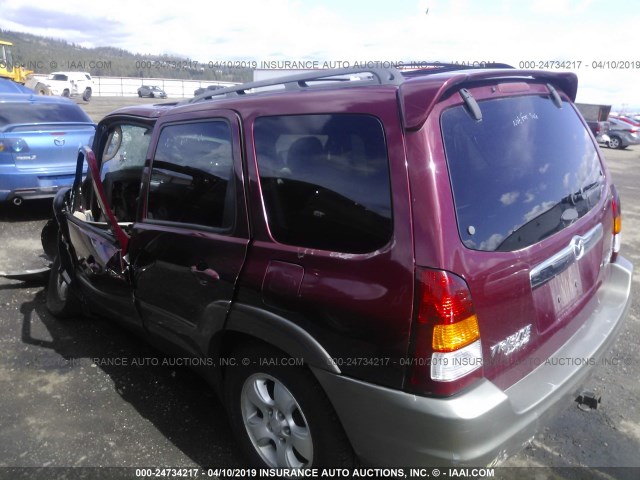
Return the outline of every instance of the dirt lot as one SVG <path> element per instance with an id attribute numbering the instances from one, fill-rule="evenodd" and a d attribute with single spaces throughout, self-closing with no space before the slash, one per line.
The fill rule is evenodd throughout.
<path id="1" fill-rule="evenodd" d="M 33 470 L 8 471 L 5 467 L 243 467 L 221 404 L 209 387 L 188 369 L 170 365 L 167 358 L 112 323 L 98 319 L 81 319 L 65 322 L 55 320 L 46 312 L 44 286 L 0 279 L 0 478 L 6 478 L 6 472 L 28 478 Z M 618 364 L 599 365 L 587 387 L 603 397 L 599 410 L 585 412 L 571 405 L 536 437 L 528 449 L 507 461 L 506 466 L 534 466 L 553 467 L 540 472 L 541 478 L 640 478 L 640 384 L 639 380 L 640 354 L 640 294 L 640 146 L 623 151 L 603 150 L 623 200 L 623 254 L 635 264 L 634 302 L 627 323 L 611 354 Z M 24 203 L 19 209 L 11 205 L 0 205 L 0 271 L 41 266 L 39 232 L 50 213 L 50 202 Z M 125 105 L 155 102 L 150 99 L 126 98 L 93 98 L 91 103 L 82 105 L 96 121 L 112 109 Z M 158 359 L 158 366 L 106 365 L 105 358 Z M 56 470 L 47 470 L 49 478 L 55 478 Z M 608 471 L 607 467 L 636 467 Z M 563 467 L 589 467 L 585 469 L 567 469 Z"/>
<path id="2" fill-rule="evenodd" d="M 89 102 L 77 101 L 78 105 L 82 107 L 92 119 L 97 123 L 107 114 L 119 108 L 132 105 L 140 105 L 181 101 L 184 99 L 157 99 L 133 97 L 93 97 Z"/>

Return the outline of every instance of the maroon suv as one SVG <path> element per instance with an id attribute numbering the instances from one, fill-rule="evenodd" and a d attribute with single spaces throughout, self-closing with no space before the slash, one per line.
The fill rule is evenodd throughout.
<path id="1" fill-rule="evenodd" d="M 621 203 L 591 132 L 573 104 L 578 82 L 574 74 L 500 68 L 466 69 L 440 65 L 420 71 L 323 71 L 207 92 L 185 103 L 120 109 L 99 122 L 93 147 L 80 152 L 75 185 L 55 199 L 57 249 L 47 296 L 47 307 L 57 316 L 74 316 L 81 310 L 114 317 L 157 344 L 187 358 L 214 384 L 225 404 L 239 443 L 253 465 L 289 468 L 354 465 L 407 466 L 455 464 L 493 465 L 528 442 L 550 411 L 567 405 L 614 340 L 629 307 L 632 265 L 620 255 Z M 86 160 L 91 176 L 82 181 L 82 165 Z"/>

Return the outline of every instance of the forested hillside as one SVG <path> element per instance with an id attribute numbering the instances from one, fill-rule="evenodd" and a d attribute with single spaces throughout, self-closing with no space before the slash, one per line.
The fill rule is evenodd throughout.
<path id="1" fill-rule="evenodd" d="M 14 61 L 37 73 L 49 73 L 53 71 L 86 71 L 93 75 L 103 76 L 147 77 L 244 82 L 252 80 L 252 70 L 203 65 L 189 59 L 164 55 L 150 54 L 134 54 L 125 50 L 110 47 L 86 48 L 58 39 L 49 38 L 18 32 L 14 32 L 0 29 L 0 39 L 12 42 Z"/>

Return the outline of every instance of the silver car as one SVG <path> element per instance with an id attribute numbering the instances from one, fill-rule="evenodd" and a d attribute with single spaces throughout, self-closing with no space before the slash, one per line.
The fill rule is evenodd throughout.
<path id="1" fill-rule="evenodd" d="M 616 118 L 609 117 L 610 129 L 608 133 L 610 138 L 609 143 L 609 148 L 622 149 L 626 148 L 630 145 L 640 144 L 640 128 L 630 123 Z"/>
<path id="2" fill-rule="evenodd" d="M 138 88 L 137 92 L 139 97 L 160 98 L 167 98 L 167 94 L 164 90 L 157 86 L 149 86 L 143 85 Z"/>

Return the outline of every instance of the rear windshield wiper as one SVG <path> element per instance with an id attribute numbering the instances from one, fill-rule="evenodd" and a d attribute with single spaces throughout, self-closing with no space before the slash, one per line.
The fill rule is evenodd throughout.
<path id="1" fill-rule="evenodd" d="M 529 245 L 537 242 L 561 230 L 585 214 L 597 200 L 591 195 L 599 191 L 603 184 L 600 179 L 587 185 L 579 190 L 564 197 L 552 207 L 518 228 L 505 238 L 497 247 L 495 251 L 512 251 L 521 247 L 519 245 Z M 587 201 L 586 208 L 583 204 L 578 209 L 578 204 Z"/>
<path id="2" fill-rule="evenodd" d="M 592 205 L 592 194 L 599 188 L 603 185 L 601 180 L 598 180 L 583 187 L 576 192 L 569 195 L 568 198 L 569 202 L 574 205 L 577 205 L 578 202 L 586 200 L 589 209 Z"/>

